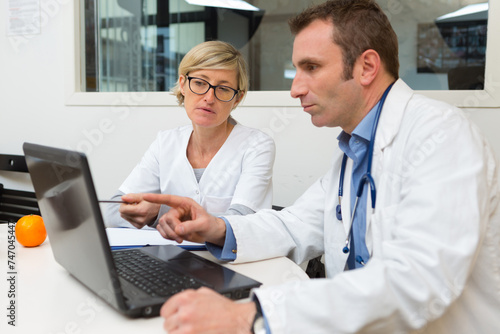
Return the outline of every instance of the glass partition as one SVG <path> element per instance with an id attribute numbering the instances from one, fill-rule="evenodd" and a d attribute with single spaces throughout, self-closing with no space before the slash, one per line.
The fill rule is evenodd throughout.
<path id="1" fill-rule="evenodd" d="M 294 74 L 291 58 L 293 40 L 288 28 L 287 20 L 314 2 L 301 0 L 256 0 L 238 1 L 184 0 L 81 0 L 81 25 L 82 92 L 133 92 L 137 91 L 156 92 L 168 91 L 177 79 L 177 67 L 184 54 L 193 46 L 203 41 L 217 39 L 228 41 L 237 47 L 244 55 L 249 65 L 251 91 L 289 91 Z M 420 0 L 378 0 L 388 16 L 399 38 L 401 67 L 400 76 L 413 88 L 419 90 L 467 90 L 484 88 L 487 40 L 488 12 L 488 3 L 480 0 L 450 0 L 442 1 Z M 221 8 L 218 3 L 232 4 Z"/>

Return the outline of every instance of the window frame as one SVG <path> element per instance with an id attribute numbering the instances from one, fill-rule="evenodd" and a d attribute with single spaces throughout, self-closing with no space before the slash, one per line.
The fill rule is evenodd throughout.
<path id="1" fill-rule="evenodd" d="M 170 92 L 81 92 L 81 71 L 83 64 L 81 64 L 80 25 L 81 0 L 67 2 L 66 9 L 64 27 L 65 57 L 65 88 L 65 105 L 73 106 L 178 106 L 176 99 Z M 417 90 L 416 92 L 432 98 L 440 100 L 462 108 L 500 108 L 500 62 L 494 61 L 494 52 L 500 52 L 500 39 L 494 37 L 493 31 L 500 31 L 500 2 L 490 0 L 489 5 L 487 42 L 484 90 Z M 289 91 L 249 91 L 239 107 L 299 107 L 300 103 L 291 97 Z"/>

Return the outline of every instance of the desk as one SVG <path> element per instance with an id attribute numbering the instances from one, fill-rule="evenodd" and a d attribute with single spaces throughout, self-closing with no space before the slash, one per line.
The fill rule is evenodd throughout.
<path id="1" fill-rule="evenodd" d="M 115 333 L 164 333 L 162 328 L 163 320 L 159 317 L 144 319 L 130 319 L 120 314 L 82 285 L 54 260 L 48 239 L 41 246 L 33 248 L 25 248 L 16 242 L 16 252 L 15 263 L 17 275 L 16 291 L 16 327 L 8 326 L 8 309 L 9 303 L 8 292 L 10 288 L 8 272 L 8 259 L 7 224 L 0 224 L 0 271 L 2 275 L 0 281 L 0 309 L 2 310 L 0 318 L 0 333 L 84 334 Z M 293 280 L 305 280 L 309 278 L 302 269 L 287 258 L 277 258 L 269 260 L 237 265 L 222 264 L 232 269 L 259 281 L 266 285 L 271 285 Z M 213 261 L 218 261 L 205 251 L 195 253 Z"/>

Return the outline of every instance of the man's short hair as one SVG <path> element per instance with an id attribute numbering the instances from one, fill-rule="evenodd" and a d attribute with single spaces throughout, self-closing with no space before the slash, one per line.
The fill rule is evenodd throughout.
<path id="1" fill-rule="evenodd" d="M 397 79 L 399 75 L 398 42 L 397 37 L 387 17 L 378 4 L 373 0 L 330 0 L 322 4 L 310 7 L 295 17 L 289 20 L 289 25 L 292 33 L 296 35 L 314 21 L 323 20 L 333 23 L 332 40 L 341 48 L 344 61 L 344 79 L 351 79 L 355 61 L 366 50 L 373 49 L 378 53 L 387 72 Z"/>

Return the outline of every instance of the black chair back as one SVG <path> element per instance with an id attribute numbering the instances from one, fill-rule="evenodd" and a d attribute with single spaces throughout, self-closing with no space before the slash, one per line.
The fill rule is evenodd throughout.
<path id="1" fill-rule="evenodd" d="M 40 215 L 40 211 L 34 191 L 26 191 L 22 190 L 5 188 L 1 182 L 0 184 L 0 223 L 15 222 L 25 215 L 34 214 Z M 6 175 L 12 172 L 15 173 L 28 173 L 28 170 L 24 155 L 14 155 L 0 154 L 0 171 L 6 171 L 1 175 Z"/>

